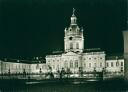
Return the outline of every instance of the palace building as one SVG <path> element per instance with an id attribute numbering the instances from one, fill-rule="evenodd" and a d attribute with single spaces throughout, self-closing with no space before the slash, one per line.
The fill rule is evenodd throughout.
<path id="1" fill-rule="evenodd" d="M 124 74 L 124 58 L 122 57 L 115 56 L 107 57 L 105 51 L 102 51 L 100 48 L 84 49 L 84 37 L 85 39 L 83 32 L 85 32 L 84 29 L 77 24 L 77 17 L 75 15 L 75 11 L 73 8 L 73 12 L 70 20 L 71 20 L 69 27 L 64 29 L 65 34 L 64 39 L 64 52 L 57 53 L 53 53 L 50 55 L 46 55 L 46 63 L 53 73 L 57 73 L 59 71 L 64 70 L 66 72 L 70 71 L 74 74 L 79 74 L 80 70 L 81 71 L 86 74 L 86 73 L 101 72 L 105 71 L 107 75 L 117 76 L 121 75 L 122 77 Z"/>
<path id="2" fill-rule="evenodd" d="M 69 27 L 64 29 L 65 34 L 64 37 L 64 51 L 61 52 L 59 51 L 55 53 L 55 52 L 50 55 L 46 55 L 45 59 L 46 61 L 46 63 L 42 62 L 39 60 L 34 61 L 18 60 L 11 60 L 7 59 L 3 60 L 0 60 L 0 75 L 4 75 L 23 74 L 33 75 L 34 74 L 41 75 L 45 75 L 53 73 L 53 75 L 56 75 L 63 71 L 66 73 L 70 73 L 71 76 L 69 77 L 81 77 L 80 74 L 82 74 L 82 77 L 86 77 L 87 78 L 91 76 L 96 77 L 95 73 L 96 74 L 102 73 L 100 74 L 102 74 L 104 78 L 123 77 L 124 77 L 124 71 L 126 76 L 128 73 L 127 68 L 124 69 L 124 65 L 126 66 L 128 65 L 124 64 L 124 59 L 123 55 L 121 56 L 107 56 L 106 53 L 99 48 L 85 49 L 84 48 L 84 40 L 85 38 L 83 32 L 87 32 L 85 30 L 77 24 L 77 18 L 75 14 L 75 10 L 73 8 L 73 12 L 71 17 L 71 21 Z M 126 35 L 126 32 L 124 36 L 125 50 L 125 57 L 127 61 L 127 55 L 127 51 L 128 53 L 127 46 L 128 31 Z"/>

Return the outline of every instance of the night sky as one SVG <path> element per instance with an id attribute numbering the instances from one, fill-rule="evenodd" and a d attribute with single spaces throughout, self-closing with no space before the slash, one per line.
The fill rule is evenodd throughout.
<path id="1" fill-rule="evenodd" d="M 75 15 L 77 16 L 78 20 L 79 27 L 83 27 L 84 29 L 85 44 L 85 48 L 100 48 L 105 51 L 109 54 L 114 53 L 123 53 L 123 42 L 122 31 L 126 29 L 126 0 L 0 0 L 0 57 L 9 57 L 16 58 L 20 56 L 23 57 L 44 56 L 47 54 L 49 54 L 54 50 L 63 50 L 64 46 L 64 28 L 69 26 L 70 22 L 70 18 L 72 14 L 72 8 L 74 7 L 76 10 Z"/>

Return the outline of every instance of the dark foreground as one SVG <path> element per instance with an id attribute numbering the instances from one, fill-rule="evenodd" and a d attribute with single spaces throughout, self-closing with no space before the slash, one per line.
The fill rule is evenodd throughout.
<path id="1" fill-rule="evenodd" d="M 121 79 L 117 79 L 104 81 L 87 81 L 89 82 L 84 81 L 76 82 L 78 81 L 74 82 L 68 81 L 68 79 L 66 80 L 47 80 L 43 81 L 33 80 L 15 80 L 11 79 L 13 80 L 0 80 L 0 92 L 128 92 L 128 82 L 125 81 Z"/>

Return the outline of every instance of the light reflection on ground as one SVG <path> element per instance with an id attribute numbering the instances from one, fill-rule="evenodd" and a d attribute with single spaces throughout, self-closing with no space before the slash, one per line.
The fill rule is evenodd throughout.
<path id="1" fill-rule="evenodd" d="M 80 81 L 82 82 L 77 82 L 77 81 L 73 83 L 59 82 L 53 82 L 55 81 L 49 82 L 39 82 L 35 81 L 31 82 L 31 81 L 25 83 L 18 83 L 18 81 L 8 82 L 9 83 L 5 82 L 8 84 L 2 84 L 2 83 L 1 81 L 0 85 L 1 83 L 0 88 L 1 91 L 0 92 L 127 92 L 128 90 L 128 83 L 126 81 L 122 81 L 118 80 L 114 81 L 113 80 L 111 81 L 104 81 L 98 82 L 94 81 L 86 82 Z M 21 81 L 23 82 L 23 80 Z"/>

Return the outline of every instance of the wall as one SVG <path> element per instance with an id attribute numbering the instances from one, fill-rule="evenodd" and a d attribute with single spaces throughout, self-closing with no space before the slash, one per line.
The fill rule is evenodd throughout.
<path id="1" fill-rule="evenodd" d="M 123 31 L 124 44 L 124 53 L 125 63 L 125 67 L 124 65 L 125 69 L 125 79 L 127 79 L 128 81 L 128 31 Z"/>
<path id="2" fill-rule="evenodd" d="M 105 68 L 105 54 L 103 53 L 98 53 L 100 54 L 96 53 L 91 53 L 89 54 L 90 53 L 86 54 L 83 56 L 83 65 L 82 63 L 83 67 L 83 70 L 87 72 L 94 72 L 94 70 L 97 72 L 102 72 L 103 68 Z"/>

